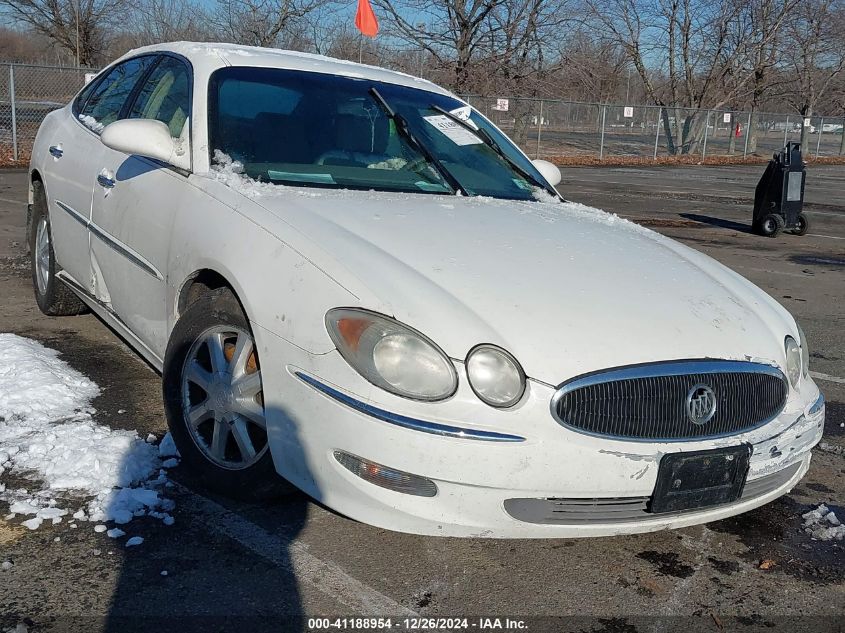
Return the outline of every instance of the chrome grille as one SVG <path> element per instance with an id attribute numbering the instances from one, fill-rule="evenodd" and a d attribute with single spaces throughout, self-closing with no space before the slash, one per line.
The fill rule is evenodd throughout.
<path id="1" fill-rule="evenodd" d="M 552 412 L 562 425 L 591 435 L 639 440 L 672 441 L 710 438 L 740 433 L 761 426 L 779 414 L 786 402 L 788 387 L 784 374 L 774 366 L 742 361 L 703 361 L 672 362 L 622 368 L 585 376 L 561 385 L 552 400 Z M 688 397 L 702 387 L 709 387 L 715 397 L 715 412 L 705 422 L 697 423 L 688 415 Z"/>
<path id="2" fill-rule="evenodd" d="M 676 516 L 692 512 L 705 511 L 711 508 L 672 513 L 652 514 L 647 510 L 650 497 L 631 497 L 629 498 L 589 498 L 585 499 L 565 498 L 518 498 L 505 500 L 504 507 L 509 515 L 520 521 L 541 524 L 575 525 L 637 522 L 654 522 L 663 521 L 668 517 Z M 798 461 L 777 472 L 746 482 L 740 501 L 746 501 L 766 495 L 787 484 L 798 472 L 803 462 Z"/>

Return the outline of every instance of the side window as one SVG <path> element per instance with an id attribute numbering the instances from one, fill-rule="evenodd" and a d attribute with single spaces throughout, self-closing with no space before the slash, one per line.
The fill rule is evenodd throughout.
<path id="1" fill-rule="evenodd" d="M 150 74 L 139 93 L 129 114 L 129 118 L 141 118 L 157 120 L 166 124 L 173 138 L 180 137 L 190 112 L 191 76 L 187 65 L 181 61 L 170 57 L 165 57 Z"/>
<path id="2" fill-rule="evenodd" d="M 88 97 L 97 86 L 98 81 L 95 77 L 84 87 L 74 101 L 73 106 L 73 112 L 78 115 L 83 104 L 84 104 Z"/>
<path id="3" fill-rule="evenodd" d="M 258 80 L 250 81 L 248 72 L 246 78 L 240 79 L 236 68 L 233 73 L 217 71 L 212 79 L 210 106 L 211 138 L 210 151 L 225 148 L 231 158 L 242 161 L 259 162 L 273 157 L 280 162 L 305 162 L 303 155 L 309 151 L 305 123 L 301 118 L 292 116 L 301 102 L 303 95 L 301 89 L 284 87 L 272 82 L 273 71 L 266 72 L 262 71 L 252 74 Z M 272 152 L 283 147 L 283 156 Z M 280 143 L 278 139 L 285 139 L 286 143 Z"/>
<path id="4" fill-rule="evenodd" d="M 99 82 L 82 107 L 78 117 L 86 126 L 96 132 L 100 132 L 107 125 L 118 119 L 122 108 L 137 82 L 155 60 L 155 56 L 145 56 L 128 60 L 116 66 Z"/>
<path id="5" fill-rule="evenodd" d="M 277 114 L 291 114 L 300 101 L 302 95 L 300 91 L 265 82 L 257 82 L 228 78 L 220 86 L 218 96 L 219 112 L 221 116 L 245 119 L 255 119 L 259 114 L 267 112 Z"/>

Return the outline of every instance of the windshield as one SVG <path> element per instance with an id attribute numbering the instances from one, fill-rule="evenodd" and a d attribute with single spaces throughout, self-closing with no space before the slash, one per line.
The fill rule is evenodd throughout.
<path id="1" fill-rule="evenodd" d="M 475 111 L 453 97 L 393 84 L 293 70 L 244 67 L 228 67 L 215 72 L 210 82 L 209 99 L 210 154 L 214 156 L 217 150 L 242 164 L 245 175 L 260 181 L 288 185 L 447 194 L 460 190 L 468 194 L 533 201 L 536 182 L 544 182 L 536 169 L 501 132 Z M 483 129 L 517 169 L 474 133 L 438 110 L 439 108 L 469 119 L 471 125 Z M 406 130 L 397 128 L 397 122 L 408 125 Z"/>

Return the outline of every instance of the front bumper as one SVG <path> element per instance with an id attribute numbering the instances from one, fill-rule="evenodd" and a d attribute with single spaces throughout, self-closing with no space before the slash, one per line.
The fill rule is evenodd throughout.
<path id="1" fill-rule="evenodd" d="M 813 381 L 806 379 L 775 420 L 749 433 L 711 440 L 669 443 L 634 442 L 586 436 L 561 427 L 548 412 L 554 388 L 531 381 L 525 399 L 510 412 L 488 408 L 471 393 L 462 374 L 458 393 L 448 402 L 419 404 L 387 394 L 359 378 L 335 352 L 314 357 L 263 330 L 255 332 L 264 359 L 286 359 L 286 364 L 272 372 L 263 371 L 265 400 L 271 449 L 278 473 L 322 503 L 354 519 L 386 529 L 419 534 L 471 537 L 524 538 L 599 536 L 654 531 L 714 521 L 756 508 L 788 492 L 808 470 L 811 448 L 822 438 L 824 406 L 810 412 L 821 396 Z M 654 489 L 660 459 L 667 452 L 710 449 L 748 443 L 754 447 L 746 488 L 755 490 L 754 482 L 775 482 L 731 504 L 677 514 L 636 516 L 629 519 L 605 520 L 601 515 L 576 521 L 537 521 L 513 511 L 513 500 L 648 498 Z M 334 457 L 339 450 L 385 466 L 430 479 L 438 488 L 433 497 L 414 496 L 379 487 L 353 474 Z M 433 421 L 437 427 L 516 437 L 508 441 L 433 432 L 382 420 L 371 411 L 389 412 L 401 419 Z M 371 409 L 353 406 L 317 387 L 319 383 Z"/>

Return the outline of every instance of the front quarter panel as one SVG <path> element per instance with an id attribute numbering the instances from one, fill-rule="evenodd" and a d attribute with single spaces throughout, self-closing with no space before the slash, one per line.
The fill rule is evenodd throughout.
<path id="1" fill-rule="evenodd" d="M 175 220 L 168 275 L 169 333 L 179 316 L 179 298 L 184 287 L 199 270 L 210 269 L 222 275 L 237 293 L 250 322 L 313 354 L 325 353 L 335 349 L 325 330 L 324 315 L 329 308 L 354 302 L 356 298 L 311 262 L 305 255 L 286 243 L 283 229 L 269 230 L 275 218 L 251 200 L 221 183 L 206 177 L 192 175 L 188 180 L 190 191 Z"/>

